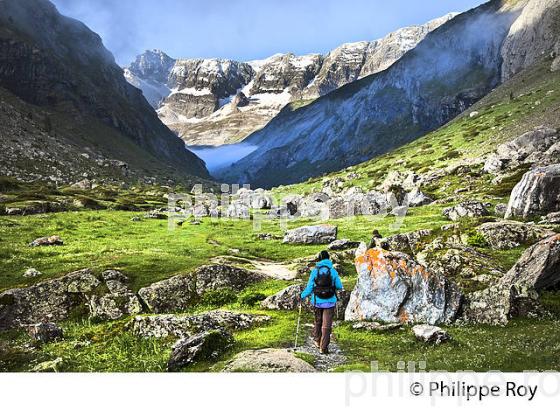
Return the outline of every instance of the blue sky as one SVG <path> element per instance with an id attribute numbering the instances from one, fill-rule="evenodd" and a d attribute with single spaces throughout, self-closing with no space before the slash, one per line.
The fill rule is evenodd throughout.
<path id="1" fill-rule="evenodd" d="M 159 48 L 176 58 L 211 57 L 230 58 L 245 61 L 269 56 L 276 53 L 292 52 L 296 54 L 303 54 L 315 52 L 324 53 L 345 42 L 376 39 L 403 26 L 423 23 L 452 11 L 464 11 L 483 3 L 481 0 L 335 0 L 52 0 L 62 13 L 81 20 L 102 37 L 107 48 L 113 52 L 119 64 L 126 65 L 146 49 Z"/>

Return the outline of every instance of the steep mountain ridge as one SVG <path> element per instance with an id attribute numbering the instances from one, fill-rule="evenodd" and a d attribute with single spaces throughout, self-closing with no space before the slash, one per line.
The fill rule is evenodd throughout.
<path id="1" fill-rule="evenodd" d="M 362 162 L 402 145 L 442 125 L 480 99 L 502 81 L 502 53 L 506 37 L 511 34 L 512 25 L 528 6 L 535 6 L 535 0 L 512 2 L 494 0 L 456 17 L 432 32 L 416 47 L 387 70 L 347 85 L 315 101 L 307 106 L 278 117 L 261 130 L 251 135 L 246 142 L 260 147 L 255 151 L 218 175 L 228 181 L 242 182 L 264 187 L 301 181 L 310 177 Z M 548 7 L 547 12 L 556 12 L 556 7 Z M 525 53 L 522 47 L 517 53 Z M 533 47 L 529 41 L 527 47 Z M 558 1 L 551 3 L 556 6 Z"/>
<path id="2" fill-rule="evenodd" d="M 125 69 L 130 82 L 143 90 L 145 95 L 156 97 L 150 98 L 152 105 L 156 107 L 163 122 L 173 129 L 190 145 L 220 145 L 239 141 L 265 125 L 290 103 L 300 106 L 343 85 L 387 68 L 424 38 L 427 33 L 454 17 L 452 13 L 422 25 L 403 28 L 378 40 L 344 44 L 324 56 L 317 54 L 298 56 L 291 53 L 275 55 L 263 60 L 250 61 L 246 63 L 215 59 L 197 60 L 176 60 L 176 66 L 170 69 L 160 63 L 160 68 L 168 72 L 167 81 L 162 82 L 160 77 L 142 75 L 149 70 L 139 70 L 136 63 Z M 158 62 L 157 56 L 162 56 L 162 52 L 154 50 L 138 57 L 136 61 Z M 225 75 L 218 61 L 227 63 L 230 71 Z M 206 79 L 220 83 L 219 87 L 211 87 Z"/>
<path id="3" fill-rule="evenodd" d="M 208 177 L 204 163 L 185 148 L 183 143 L 161 122 L 140 91 L 133 87 L 125 80 L 122 70 L 115 62 L 111 53 L 105 49 L 99 36 L 91 31 L 81 22 L 62 16 L 51 3 L 45 0 L 3 0 L 0 9 L 0 86 L 29 104 L 39 107 L 54 115 L 59 114 L 71 122 L 67 128 L 74 128 L 65 137 L 71 139 L 73 134 L 88 134 L 88 139 L 92 145 L 99 144 L 103 151 L 110 154 L 112 145 L 119 146 L 131 143 L 140 148 L 140 159 L 133 161 L 139 165 L 139 174 L 150 168 L 166 169 L 168 176 L 190 179 L 192 175 Z M 108 127 L 112 130 L 96 137 L 92 129 Z M 52 124 L 45 131 L 55 135 L 61 130 L 51 128 Z M 25 139 L 14 140 L 12 144 L 25 144 Z M 115 141 L 105 141 L 109 133 Z M 114 160 L 128 160 L 116 156 Z"/>

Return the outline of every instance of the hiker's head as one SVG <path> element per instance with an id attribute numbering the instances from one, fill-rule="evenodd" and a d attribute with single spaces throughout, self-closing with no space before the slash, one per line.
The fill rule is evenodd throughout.
<path id="1" fill-rule="evenodd" d="M 330 259 L 330 257 L 329 253 L 325 250 L 324 250 L 320 252 L 319 255 L 318 259 L 319 261 L 328 260 Z"/>

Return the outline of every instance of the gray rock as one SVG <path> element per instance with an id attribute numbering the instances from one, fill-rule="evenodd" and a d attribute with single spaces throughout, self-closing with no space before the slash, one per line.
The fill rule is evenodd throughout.
<path id="1" fill-rule="evenodd" d="M 28 245 L 32 247 L 47 246 L 60 246 L 64 244 L 62 240 L 59 236 L 53 235 L 53 236 L 37 238 Z"/>
<path id="2" fill-rule="evenodd" d="M 504 218 L 507 211 L 507 204 L 505 203 L 500 203 L 496 205 L 494 211 L 495 215 Z"/>
<path id="3" fill-rule="evenodd" d="M 236 290 L 240 290 L 265 278 L 264 276 L 248 270 L 226 265 L 215 264 L 198 267 L 193 273 L 185 275 L 178 275 L 143 288 L 138 291 L 138 295 L 151 312 L 158 313 L 168 313 L 185 311 L 196 303 L 199 297 L 207 291 L 226 288 Z"/>
<path id="4" fill-rule="evenodd" d="M 358 272 L 358 281 L 351 295 L 345 314 L 345 320 L 356 321 L 364 320 L 371 321 L 381 321 L 389 323 L 427 323 L 432 324 L 449 323 L 455 320 L 460 308 L 462 300 L 462 295 L 454 284 L 450 282 L 443 276 L 433 273 L 404 253 L 390 252 L 378 248 L 366 250 L 364 245 L 356 252 L 356 268 Z"/>
<path id="5" fill-rule="evenodd" d="M 560 164 L 552 165 L 533 169 L 525 174 L 522 179 L 514 188 L 511 195 L 505 218 L 517 217 L 528 218 L 540 215 L 545 215 L 552 212 L 560 211 Z"/>
<path id="6" fill-rule="evenodd" d="M 42 275 L 43 274 L 39 271 L 33 268 L 29 268 L 24 272 L 23 277 L 28 278 L 32 278 L 37 277 Z"/>
<path id="7" fill-rule="evenodd" d="M 196 292 L 195 281 L 192 275 L 178 275 L 165 280 L 154 283 L 146 287 L 142 288 L 138 291 L 138 296 L 151 312 L 160 313 L 182 311 L 186 310 L 195 303 L 197 296 Z"/>
<path id="8" fill-rule="evenodd" d="M 456 221 L 460 219 L 465 217 L 472 218 L 486 216 L 490 215 L 488 209 L 488 204 L 483 203 L 479 201 L 466 201 L 455 206 L 448 208 L 444 209 L 443 214 L 445 217 L 453 221 Z"/>
<path id="9" fill-rule="evenodd" d="M 298 308 L 299 302 L 299 296 L 302 290 L 302 285 L 295 284 L 297 285 L 292 285 L 280 291 L 275 294 L 268 297 L 261 302 L 261 307 L 265 309 L 278 310 L 294 310 Z"/>
<path id="10" fill-rule="evenodd" d="M 27 326 L 27 331 L 30 337 L 35 341 L 42 343 L 48 343 L 54 341 L 59 340 L 63 338 L 63 332 L 61 328 L 56 324 L 51 322 L 43 322 Z"/>
<path id="11" fill-rule="evenodd" d="M 540 223 L 545 224 L 560 224 L 560 212 L 553 212 L 547 215 L 548 216 L 543 217 Z"/>
<path id="12" fill-rule="evenodd" d="M 476 229 L 481 234 L 492 249 L 504 250 L 518 247 L 522 245 L 531 244 L 551 236 L 555 233 L 537 226 L 518 222 L 507 221 L 495 222 L 485 223 Z"/>
<path id="13" fill-rule="evenodd" d="M 283 243 L 302 244 L 327 244 L 336 240 L 338 229 L 336 226 L 326 225 L 319 225 L 315 226 L 306 226 L 290 230 L 287 231 L 284 237 Z"/>
<path id="14" fill-rule="evenodd" d="M 144 218 L 149 219 L 154 219 L 163 220 L 168 219 L 168 215 L 165 213 L 159 210 L 154 210 L 147 212 L 144 216 Z"/>
<path id="15" fill-rule="evenodd" d="M 546 127 L 538 127 L 525 133 L 513 140 L 499 146 L 496 152 L 488 157 L 484 165 L 484 171 L 488 173 L 496 174 L 505 172 L 516 168 L 523 164 L 528 164 L 547 165 L 552 157 L 546 154 L 549 149 L 556 143 L 560 141 L 560 134 L 554 129 Z"/>
<path id="16" fill-rule="evenodd" d="M 382 324 L 378 322 L 359 321 L 352 325 L 352 329 L 357 330 L 380 331 L 389 331 L 398 329 L 402 328 L 402 324 L 398 323 Z"/>
<path id="17" fill-rule="evenodd" d="M 246 372 L 269 373 L 281 372 L 284 373 L 288 372 L 303 373 L 315 372 L 315 370 L 310 364 L 303 360 L 298 358 L 286 350 L 282 349 L 264 349 L 260 350 L 249 350 L 239 353 L 226 365 L 223 372 Z"/>
<path id="18" fill-rule="evenodd" d="M 409 207 L 417 207 L 431 204 L 433 201 L 433 199 L 426 195 L 416 187 L 411 191 L 407 195 L 406 200 Z"/>
<path id="19" fill-rule="evenodd" d="M 427 325 L 415 325 L 412 329 L 414 334 L 417 339 L 426 343 L 430 343 L 438 345 L 451 339 L 448 333 L 439 327 L 435 326 Z"/>
<path id="20" fill-rule="evenodd" d="M 408 233 L 398 234 L 385 238 L 380 238 L 376 240 L 376 245 L 388 250 L 406 253 L 412 256 L 422 249 L 422 242 L 434 232 L 426 229 Z"/>
<path id="21" fill-rule="evenodd" d="M 330 250 L 337 251 L 352 249 L 353 249 L 357 248 L 360 244 L 360 242 L 355 241 L 351 241 L 347 239 L 340 239 L 334 241 L 329 244 L 327 248 Z"/>
<path id="22" fill-rule="evenodd" d="M 70 273 L 60 278 L 48 280 L 25 288 L 10 289 L 0 293 L 0 329 L 12 328 L 31 323 L 36 323 L 46 321 L 58 321 L 66 319 L 75 308 L 87 306 L 87 293 L 95 291 L 100 284 L 99 280 L 87 269 Z"/>
<path id="23" fill-rule="evenodd" d="M 249 207 L 243 203 L 236 201 L 238 202 L 234 202 L 229 205 L 226 211 L 226 215 L 229 219 L 230 218 L 249 219 L 250 215 Z"/>
<path id="24" fill-rule="evenodd" d="M 133 321 L 133 331 L 137 336 L 149 338 L 153 337 L 158 338 L 163 338 L 173 336 L 183 338 L 202 332 L 217 329 L 226 329 L 230 331 L 246 329 L 266 323 L 270 320 L 270 316 L 224 311 L 211 311 L 196 315 L 175 315 L 171 314 L 159 315 L 136 316 Z"/>
<path id="25" fill-rule="evenodd" d="M 132 293 L 123 293 L 119 294 L 108 294 L 100 296 L 94 295 L 88 298 L 89 307 L 91 316 L 97 319 L 104 320 L 116 320 L 126 315 L 137 314 L 142 311 L 142 306 L 137 296 Z"/>
<path id="26" fill-rule="evenodd" d="M 469 296 L 465 304 L 463 317 L 468 322 L 504 325 L 513 317 L 530 315 L 541 310 L 538 300 L 538 292 L 557 286 L 560 282 L 560 234 L 556 234 L 530 247 L 510 270 L 494 285 L 481 291 L 475 292 Z"/>
<path id="27" fill-rule="evenodd" d="M 32 372 L 56 372 L 60 371 L 61 368 L 63 363 L 63 359 L 60 357 L 55 358 L 57 359 L 42 362 L 37 364 L 31 371 Z"/>
<path id="28" fill-rule="evenodd" d="M 211 360 L 215 359 L 233 345 L 234 340 L 231 334 L 223 330 L 211 330 L 187 338 L 181 339 L 174 344 L 167 366 L 167 370 L 171 372 L 177 371 L 182 368 L 202 360 Z"/>

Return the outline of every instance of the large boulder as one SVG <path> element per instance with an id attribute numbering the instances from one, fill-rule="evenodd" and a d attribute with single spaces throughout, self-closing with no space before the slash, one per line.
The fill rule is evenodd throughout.
<path id="1" fill-rule="evenodd" d="M 360 242 L 355 241 L 351 241 L 347 239 L 340 239 L 334 241 L 329 244 L 327 248 L 330 250 L 335 251 L 340 251 L 352 249 L 356 249 L 360 244 Z"/>
<path id="2" fill-rule="evenodd" d="M 178 275 L 162 281 L 154 283 L 139 290 L 138 294 L 150 311 L 156 313 L 168 313 L 184 311 L 193 306 L 204 293 L 210 290 L 227 289 L 240 290 L 249 285 L 264 279 L 263 275 L 233 266 L 217 264 L 200 267 L 190 274 L 184 275 Z"/>
<path id="3" fill-rule="evenodd" d="M 556 287 L 560 282 L 560 234 L 556 234 L 528 248 L 514 266 L 494 285 L 484 290 L 475 292 L 469 296 L 465 304 L 464 317 L 468 322 L 495 324 L 506 324 L 511 317 L 523 316 L 539 310 L 538 297 L 540 291 Z"/>
<path id="4" fill-rule="evenodd" d="M 560 211 L 560 164 L 555 164 L 549 166 L 536 168 L 524 174 L 521 181 L 515 186 L 511 194 L 506 213 L 506 218 L 516 217 L 529 218 L 536 216 L 543 215 L 553 212 Z"/>
<path id="5" fill-rule="evenodd" d="M 432 230 L 425 229 L 407 233 L 396 234 L 386 238 L 379 238 L 374 242 L 384 249 L 406 253 L 413 256 L 421 250 L 424 241 L 433 234 Z"/>
<path id="6" fill-rule="evenodd" d="M 356 321 L 367 320 L 394 323 L 424 323 L 435 324 L 452 322 L 456 317 L 459 311 L 463 297 L 455 285 L 441 275 L 433 273 L 404 253 L 385 251 L 380 248 L 368 249 L 362 245 L 356 253 L 356 268 L 358 272 L 358 281 L 351 295 L 345 314 L 345 320 Z"/>
<path id="7" fill-rule="evenodd" d="M 549 161 L 554 158 L 554 150 L 552 147 L 560 141 L 560 134 L 554 129 L 547 127 L 539 127 L 523 134 L 512 141 L 503 144 L 498 147 L 496 151 L 487 158 L 483 168 L 485 172 L 495 174 L 514 169 L 523 164 L 527 164 L 548 165 Z"/>
<path id="8" fill-rule="evenodd" d="M 472 201 L 467 201 L 448 208 L 444 209 L 443 214 L 445 217 L 453 221 L 457 221 L 461 218 L 466 218 L 464 217 L 472 218 L 486 216 L 490 215 L 490 212 L 488 210 L 489 205 L 478 201 L 470 200 Z"/>
<path id="9" fill-rule="evenodd" d="M 196 335 L 181 339 L 174 344 L 167 366 L 167 370 L 171 372 L 179 370 L 184 367 L 195 363 L 202 360 L 215 359 L 233 345 L 233 338 L 230 333 L 223 330 L 211 330 L 209 331 L 200 333 Z"/>
<path id="10" fill-rule="evenodd" d="M 248 219 L 250 218 L 250 214 L 249 207 L 243 203 L 241 202 L 233 202 L 227 207 L 226 212 L 226 217 L 231 218 Z"/>
<path id="11" fill-rule="evenodd" d="M 192 275 L 179 275 L 152 284 L 139 290 L 138 294 L 142 301 L 151 312 L 157 313 L 161 313 L 187 310 L 195 302 L 197 295 L 195 289 L 195 281 Z"/>
<path id="12" fill-rule="evenodd" d="M 317 225 L 315 226 L 305 226 L 287 231 L 284 236 L 283 243 L 300 244 L 328 244 L 336 240 L 338 230 L 337 226 L 327 225 Z"/>
<path id="13" fill-rule="evenodd" d="M 224 311 L 211 311 L 196 315 L 178 315 L 168 314 L 156 315 L 136 316 L 133 321 L 133 331 L 136 336 L 162 338 L 172 336 L 183 338 L 202 332 L 217 329 L 226 329 L 230 331 L 247 329 L 253 326 L 264 324 L 270 320 L 270 316 Z"/>
<path id="14" fill-rule="evenodd" d="M 0 329 L 6 329 L 28 324 L 49 321 L 58 321 L 66 319 L 74 309 L 87 308 L 87 294 L 95 291 L 101 283 L 88 268 L 70 273 L 60 278 L 48 280 L 25 288 L 10 289 L 0 293 Z"/>
<path id="15" fill-rule="evenodd" d="M 423 193 L 419 188 L 415 187 L 413 190 L 408 193 L 406 197 L 405 202 L 409 207 L 417 207 L 431 204 L 434 200 L 430 197 Z"/>
<path id="16" fill-rule="evenodd" d="M 280 291 L 275 294 L 268 297 L 261 302 L 261 307 L 265 309 L 278 310 L 294 310 L 298 308 L 299 302 L 299 297 L 302 290 L 302 285 L 296 284 L 297 285 L 292 285 Z"/>
<path id="17" fill-rule="evenodd" d="M 504 250 L 513 248 L 528 244 L 532 244 L 538 241 L 546 238 L 552 236 L 554 232 L 534 225 L 511 221 L 503 221 L 499 222 L 493 222 L 485 223 L 476 229 L 481 234 L 492 249 Z"/>
<path id="18" fill-rule="evenodd" d="M 295 356 L 289 351 L 282 349 L 263 349 L 261 350 L 247 350 L 236 355 L 224 368 L 224 372 L 245 372 L 272 373 L 280 372 L 284 373 L 288 372 L 303 373 L 315 372 L 315 369 L 307 362 Z"/>

